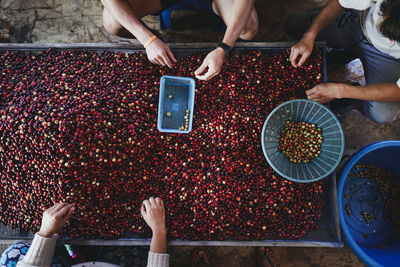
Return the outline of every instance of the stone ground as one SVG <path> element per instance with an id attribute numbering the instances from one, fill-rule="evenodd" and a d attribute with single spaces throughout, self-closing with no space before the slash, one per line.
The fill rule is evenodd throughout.
<path id="1" fill-rule="evenodd" d="M 119 42 L 135 42 L 131 40 L 110 36 L 102 26 L 102 5 L 100 0 L 38 0 L 34 1 L 18 0 L 0 0 L 0 42 L 35 43 Z M 278 266 L 358 266 L 363 265 L 347 246 L 341 249 L 321 248 L 299 248 L 273 247 Z M 281 28 L 286 15 L 292 10 L 322 6 L 327 0 L 286 0 L 280 1 L 265 0 L 256 2 L 256 7 L 259 15 L 260 29 L 255 41 L 271 42 L 280 41 L 290 41 Z M 400 139 L 400 119 L 390 124 L 376 124 L 363 117 L 354 110 L 342 125 L 345 134 L 346 142 L 344 160 L 348 159 L 351 155 L 364 146 L 377 141 L 392 139 Z M 165 41 L 174 42 L 216 42 L 223 37 L 221 33 L 213 31 L 202 13 L 175 12 L 172 23 L 175 31 L 161 31 L 160 34 Z M 206 247 L 215 266 L 255 266 L 256 247 Z M 336 82 L 355 82 L 364 83 L 362 65 L 356 60 L 343 67 L 337 66 L 329 66 L 329 80 Z M 192 247 L 170 247 L 171 266 L 189 266 Z M 143 19 L 146 24 L 154 29 L 159 30 L 158 17 L 149 16 Z M 0 239 L 0 254 L 10 243 Z M 362 124 L 363 130 L 359 131 Z"/>

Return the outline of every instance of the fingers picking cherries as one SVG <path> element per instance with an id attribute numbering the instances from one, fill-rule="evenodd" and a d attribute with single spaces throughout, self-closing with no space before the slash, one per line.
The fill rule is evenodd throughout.
<path id="1" fill-rule="evenodd" d="M 286 100 L 305 97 L 304 88 L 311 88 L 322 81 L 322 58 L 320 49 L 315 51 L 302 68 L 293 68 L 288 59 L 290 54 L 288 50 L 273 53 L 254 51 L 234 55 L 224 63 L 220 75 L 207 82 L 197 81 L 193 131 L 188 135 L 160 133 L 157 129 L 157 118 L 159 83 L 161 75 L 191 76 L 204 59 L 205 54 L 186 56 L 172 70 L 151 64 L 144 54 L 105 53 L 101 54 L 82 51 L 49 51 L 41 53 L 0 52 L 0 59 L 0 196 L 0 221 L 15 228 L 38 231 L 43 210 L 60 201 L 76 203 L 74 212 L 62 233 L 73 238 L 118 238 L 128 230 L 144 237 L 150 236 L 151 232 L 138 211 L 143 200 L 153 196 L 161 197 L 165 203 L 168 234 L 172 239 L 207 240 L 261 240 L 269 238 L 296 239 L 318 226 L 321 214 L 323 186 L 321 182 L 297 184 L 281 178 L 269 167 L 263 155 L 260 143 L 262 124 L 270 112 L 279 104 Z"/>

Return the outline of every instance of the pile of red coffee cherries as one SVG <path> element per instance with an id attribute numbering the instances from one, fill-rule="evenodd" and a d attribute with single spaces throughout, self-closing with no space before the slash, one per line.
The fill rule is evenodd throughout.
<path id="1" fill-rule="evenodd" d="M 139 212 L 142 201 L 151 196 L 161 197 L 165 203 L 169 237 L 173 239 L 206 240 L 259 240 L 273 238 L 291 239 L 300 237 L 318 225 L 322 206 L 323 184 L 319 182 L 308 184 L 296 184 L 279 177 L 269 166 L 263 155 L 260 139 L 262 126 L 270 111 L 283 101 L 305 97 L 304 91 L 322 81 L 322 62 L 320 49 L 314 52 L 303 68 L 293 68 L 288 60 L 290 51 L 270 52 L 253 51 L 235 55 L 225 63 L 219 75 L 208 82 L 196 81 L 196 92 L 193 129 L 190 134 L 174 134 L 162 133 L 157 130 L 157 118 L 159 83 L 162 74 L 191 77 L 206 55 L 200 54 L 182 57 L 172 70 L 151 64 L 144 54 L 104 53 L 77 51 L 49 51 L 39 53 L 1 52 L 0 57 L 0 222 L 17 228 L 37 231 L 43 211 L 58 201 L 75 202 L 77 208 L 63 233 L 71 238 L 118 238 L 127 231 L 148 237 L 150 232 Z"/>

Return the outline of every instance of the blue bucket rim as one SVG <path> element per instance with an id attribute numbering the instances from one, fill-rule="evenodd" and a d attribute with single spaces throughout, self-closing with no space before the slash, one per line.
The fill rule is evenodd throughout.
<path id="1" fill-rule="evenodd" d="M 334 171 L 339 164 L 342 158 L 344 151 L 345 144 L 345 140 L 343 130 L 339 121 L 332 111 L 323 105 L 317 102 L 305 99 L 293 99 L 295 100 L 290 100 L 282 103 L 275 108 L 268 116 L 264 123 L 262 130 L 261 140 L 261 144 L 264 155 L 267 160 L 269 164 L 278 174 L 284 178 L 294 182 L 303 183 L 308 183 L 317 181 L 327 177 Z M 283 106 L 295 102 L 302 102 L 311 103 L 316 105 L 320 107 L 329 113 L 334 119 L 338 125 L 342 143 L 339 159 L 331 168 L 327 173 L 318 177 L 308 180 L 298 180 L 291 177 L 281 172 L 271 161 L 268 156 L 266 151 L 264 142 L 265 132 L 267 125 L 273 114 L 274 114 Z"/>
<path id="2" fill-rule="evenodd" d="M 361 149 L 355 154 L 352 157 L 346 164 L 341 173 L 340 179 L 337 192 L 338 194 L 338 203 L 339 217 L 341 228 L 344 233 L 345 240 L 353 251 L 363 262 L 369 266 L 383 266 L 372 259 L 369 255 L 365 253 L 355 241 L 352 237 L 345 221 L 342 207 L 342 194 L 345 182 L 347 176 L 350 171 L 359 160 L 369 153 L 378 149 L 387 147 L 396 146 L 400 147 L 400 140 L 386 140 L 373 143 L 366 146 Z"/>

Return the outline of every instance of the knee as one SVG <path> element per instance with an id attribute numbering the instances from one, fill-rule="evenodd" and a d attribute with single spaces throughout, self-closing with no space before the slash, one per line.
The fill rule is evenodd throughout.
<path id="1" fill-rule="evenodd" d="M 284 32 L 290 36 L 291 37 L 298 40 L 299 38 L 300 40 L 300 34 L 294 29 L 296 26 L 296 20 L 293 18 L 293 16 L 288 15 L 284 21 L 283 26 Z"/>
<path id="2" fill-rule="evenodd" d="M 241 39 L 246 40 L 250 40 L 254 38 L 257 35 L 259 27 L 258 18 L 257 13 L 255 11 L 251 13 L 251 14 L 245 28 L 242 32 L 240 36 Z"/>
<path id="3" fill-rule="evenodd" d="M 371 120 L 377 123 L 389 123 L 393 122 L 398 119 L 399 119 L 400 109 L 400 103 L 392 102 L 383 102 L 369 101 L 371 102 L 366 102 L 366 103 L 363 108 L 364 108 L 364 115 Z"/>
<path id="4" fill-rule="evenodd" d="M 285 33 L 289 35 L 291 37 L 297 40 L 301 39 L 303 35 L 307 30 L 311 24 L 307 24 L 305 21 L 303 13 L 290 13 L 285 19 L 283 23 L 283 28 Z"/>
<path id="5" fill-rule="evenodd" d="M 396 117 L 397 116 L 392 115 L 394 116 L 385 116 L 387 117 L 379 116 L 381 117 L 373 116 L 367 116 L 367 118 L 374 122 L 379 124 L 386 123 L 391 123 L 397 120 Z"/>
<path id="6" fill-rule="evenodd" d="M 31 245 L 26 243 L 20 242 L 19 242 L 10 246 L 5 250 L 1 256 L 0 261 L 0 265 L 3 266 L 8 266 L 7 264 L 14 266 L 18 261 L 22 259 L 22 258 L 27 252 L 30 246 Z"/>
<path id="7" fill-rule="evenodd" d="M 290 35 L 292 35 L 292 23 L 293 21 L 291 16 L 287 16 L 284 21 L 283 24 L 283 26 L 284 32 Z"/>
<path id="8" fill-rule="evenodd" d="M 115 20 L 108 12 L 109 11 L 104 10 L 103 13 L 103 25 L 106 31 L 111 34 L 114 35 L 118 35 L 122 28 L 122 26 L 117 22 Z"/>

